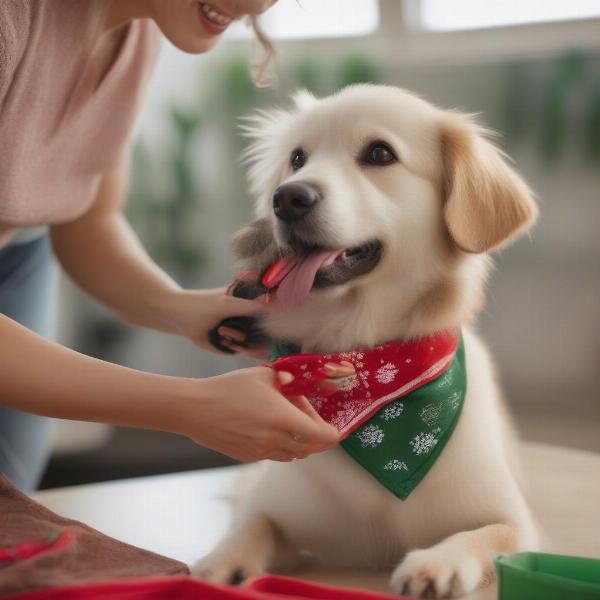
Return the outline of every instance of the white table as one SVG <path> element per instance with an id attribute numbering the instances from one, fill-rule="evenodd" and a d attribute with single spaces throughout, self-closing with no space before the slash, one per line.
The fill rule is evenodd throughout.
<path id="1" fill-rule="evenodd" d="M 66 517 L 80 520 L 117 539 L 189 563 L 211 550 L 227 529 L 230 517 L 229 492 L 239 472 L 237 467 L 216 469 L 142 478 L 43 491 L 35 495 L 35 499 L 50 509 Z M 524 449 L 524 464 L 530 502 L 548 537 L 544 549 L 560 553 L 600 557 L 600 455 L 577 450 L 528 443 Z M 385 591 L 388 573 L 309 571 L 297 574 L 313 580 Z M 469 596 L 469 600 L 490 600 L 496 597 L 493 586 Z"/>

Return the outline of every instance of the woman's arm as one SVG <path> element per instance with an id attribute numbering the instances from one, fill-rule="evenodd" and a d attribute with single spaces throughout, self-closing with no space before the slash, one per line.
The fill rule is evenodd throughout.
<path id="1" fill-rule="evenodd" d="M 199 291 L 183 290 L 149 258 L 121 212 L 128 185 L 127 168 L 125 164 L 105 176 L 93 206 L 88 212 L 73 222 L 52 226 L 51 234 L 54 251 L 64 269 L 80 287 L 114 310 L 130 323 L 189 337 L 204 348 L 214 350 L 207 342 L 207 332 L 224 317 L 252 314 L 260 309 L 260 304 L 227 296 L 222 289 Z"/>
<path id="2" fill-rule="evenodd" d="M 40 415 L 170 431 L 190 437 L 196 442 L 240 460 L 255 460 L 266 458 L 285 460 L 319 451 L 337 443 L 339 436 L 333 428 L 323 422 L 301 400 L 296 407 L 274 389 L 272 370 L 262 367 L 243 370 L 217 377 L 201 380 L 169 377 L 142 372 L 104 362 L 78 353 L 46 340 L 0 314 L 0 406 Z"/>

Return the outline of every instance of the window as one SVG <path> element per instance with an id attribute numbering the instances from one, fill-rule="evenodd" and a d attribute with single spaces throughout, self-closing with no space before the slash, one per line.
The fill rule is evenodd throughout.
<path id="1" fill-rule="evenodd" d="M 280 0 L 260 19 L 265 31 L 271 38 L 286 39 L 340 37 L 367 35 L 377 30 L 379 23 L 378 0 Z M 231 38 L 249 37 L 247 26 L 240 22 L 231 27 L 227 35 Z"/>
<path id="2" fill-rule="evenodd" d="M 437 31 L 447 31 L 497 27 L 510 25 L 595 18 L 600 17 L 600 0 L 421 0 L 420 5 L 421 24 L 426 29 Z"/>

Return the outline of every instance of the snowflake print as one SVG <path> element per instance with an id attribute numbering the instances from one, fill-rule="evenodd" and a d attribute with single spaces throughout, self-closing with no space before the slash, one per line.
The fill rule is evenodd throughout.
<path id="1" fill-rule="evenodd" d="M 398 418 L 403 412 L 404 408 L 404 404 L 401 402 L 395 402 L 389 405 L 382 410 L 380 417 L 385 420 L 388 421 Z"/>
<path id="2" fill-rule="evenodd" d="M 435 434 L 439 433 L 441 429 L 437 428 L 431 432 L 422 432 L 416 435 L 410 442 L 413 452 L 418 456 L 429 453 L 437 444 L 439 440 Z"/>
<path id="3" fill-rule="evenodd" d="M 365 369 L 366 370 L 359 370 L 357 373 L 358 378 L 360 382 L 365 389 L 369 389 L 369 381 L 370 371 Z"/>
<path id="4" fill-rule="evenodd" d="M 461 398 L 462 398 L 462 394 L 460 391 L 456 390 L 452 392 L 448 398 L 448 401 L 452 409 L 455 410 L 460 406 Z"/>
<path id="5" fill-rule="evenodd" d="M 349 377 L 341 383 L 340 389 L 345 398 L 352 397 L 352 392 L 358 388 L 362 387 L 366 391 L 369 387 L 369 379 L 370 373 L 368 369 L 364 369 L 365 365 L 365 353 L 362 351 L 350 351 L 346 352 L 343 352 L 337 355 L 337 359 L 351 362 L 355 369 L 355 375 Z M 332 355 L 327 355 L 326 358 Z"/>
<path id="6" fill-rule="evenodd" d="M 398 369 L 393 363 L 389 362 L 378 368 L 375 377 L 379 383 L 384 384 L 388 384 L 394 381 L 398 372 Z"/>
<path id="7" fill-rule="evenodd" d="M 439 388 L 440 387 L 449 387 L 453 384 L 453 379 L 451 373 L 447 371 L 438 381 Z"/>
<path id="8" fill-rule="evenodd" d="M 339 389 L 344 392 L 349 392 L 359 387 L 359 379 L 355 374 L 350 376 L 346 377 L 338 383 Z"/>
<path id="9" fill-rule="evenodd" d="M 440 417 L 441 413 L 440 407 L 433 404 L 428 404 L 420 411 L 419 416 L 427 426 L 432 427 L 437 424 Z"/>
<path id="10" fill-rule="evenodd" d="M 333 426 L 339 429 L 343 429 L 347 423 L 347 420 L 344 411 L 339 411 L 334 415 L 332 416 L 330 421 Z"/>
<path id="11" fill-rule="evenodd" d="M 369 384 L 368 378 L 370 373 L 367 369 L 363 371 L 357 371 L 356 374 L 348 377 L 341 383 L 340 390 L 345 398 L 352 398 L 356 400 L 360 397 L 355 394 L 354 391 L 362 387 L 363 394 L 364 392 L 368 398 L 371 394 L 368 392 Z"/>
<path id="12" fill-rule="evenodd" d="M 324 407 L 328 404 L 328 398 L 321 396 L 311 396 L 309 399 L 310 404 L 312 405 L 314 409 L 318 412 L 322 411 Z"/>
<path id="13" fill-rule="evenodd" d="M 408 471 L 408 467 L 406 463 L 397 459 L 393 459 L 388 462 L 383 466 L 384 470 L 397 471 L 405 470 Z"/>
<path id="14" fill-rule="evenodd" d="M 373 424 L 368 424 L 358 430 L 355 434 L 361 443 L 362 448 L 370 447 L 374 448 L 383 442 L 384 432 L 381 427 Z"/>
<path id="15" fill-rule="evenodd" d="M 364 358 L 365 356 L 364 352 L 358 351 L 350 351 L 348 352 L 343 352 L 339 354 L 340 359 L 345 360 L 351 362 L 355 366 L 357 370 L 364 367 Z"/>

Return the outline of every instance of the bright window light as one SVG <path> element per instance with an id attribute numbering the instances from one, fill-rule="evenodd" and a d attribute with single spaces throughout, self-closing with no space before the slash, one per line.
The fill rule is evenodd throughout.
<path id="1" fill-rule="evenodd" d="M 281 39 L 321 38 L 360 36 L 368 34 L 377 30 L 379 23 L 378 0 L 280 0 L 260 18 L 262 25 L 269 37 Z M 231 38 L 250 37 L 247 25 L 241 23 L 237 23 L 230 28 L 226 35 Z"/>
<path id="2" fill-rule="evenodd" d="M 421 0 L 421 21 L 424 28 L 432 30 L 444 31 L 486 28 L 532 23 L 584 19 L 600 17 L 600 0 Z"/>

